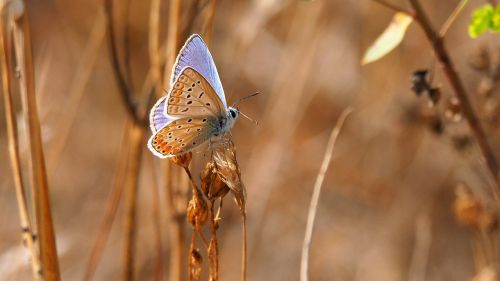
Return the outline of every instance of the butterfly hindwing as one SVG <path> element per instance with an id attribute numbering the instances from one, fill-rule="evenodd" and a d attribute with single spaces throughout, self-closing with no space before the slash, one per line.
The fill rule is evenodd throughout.
<path id="1" fill-rule="evenodd" d="M 214 62 L 211 53 L 203 40 L 199 35 L 195 34 L 188 38 L 186 42 L 180 51 L 172 70 L 171 85 L 175 82 L 179 75 L 185 67 L 192 67 L 204 77 L 205 77 L 213 88 L 225 107 L 227 107 L 224 91 Z"/>
<path id="2" fill-rule="evenodd" d="M 217 130 L 216 128 L 218 120 L 211 116 L 195 116 L 176 119 L 155 133 L 150 139 L 148 143 L 149 148 L 159 157 L 163 158 L 180 155 L 185 153 L 200 145 L 209 139 Z"/>
<path id="3" fill-rule="evenodd" d="M 167 104 L 166 111 L 167 115 L 175 117 L 200 116 L 213 115 L 211 116 L 222 117 L 226 115 L 226 108 L 211 86 L 203 76 L 194 69 L 190 67 L 185 67 L 173 85 L 167 98 Z"/>
<path id="4" fill-rule="evenodd" d="M 166 95 L 165 97 L 160 98 L 153 107 L 150 112 L 150 127 L 153 133 L 157 132 L 159 130 L 165 126 L 168 123 L 173 120 L 173 119 L 165 114 Z"/>

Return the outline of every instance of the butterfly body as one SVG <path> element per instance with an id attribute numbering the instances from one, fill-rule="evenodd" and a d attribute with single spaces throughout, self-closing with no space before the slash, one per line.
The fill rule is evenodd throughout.
<path id="1" fill-rule="evenodd" d="M 209 51 L 199 35 L 192 35 L 181 50 L 173 69 L 173 73 L 170 90 L 167 96 L 160 99 L 151 110 L 150 123 L 153 134 L 148 143 L 149 148 L 157 157 L 164 158 L 180 155 L 190 151 L 211 139 L 229 133 L 239 115 L 239 109 L 231 107 L 227 107 L 223 90 L 216 68 Z"/>

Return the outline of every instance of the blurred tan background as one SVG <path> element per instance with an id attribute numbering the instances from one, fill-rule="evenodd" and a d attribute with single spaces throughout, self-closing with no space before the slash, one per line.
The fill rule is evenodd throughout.
<path id="1" fill-rule="evenodd" d="M 312 188 L 321 163 L 330 131 L 343 108 L 351 105 L 354 109 L 341 134 L 321 195 L 311 253 L 311 280 L 472 280 L 485 266 L 477 249 L 480 234 L 458 223 L 453 212 L 456 186 L 464 182 L 482 202 L 498 208 L 491 196 L 493 185 L 474 145 L 456 149 L 457 138 L 469 136 L 466 124 L 444 121 L 444 133 L 436 134 L 430 129 L 437 109 L 429 108 L 425 97 L 417 98 L 409 88 L 412 71 L 425 68 L 435 70 L 433 84 L 441 87 L 443 107 L 450 95 L 449 86 L 436 65 L 429 45 L 419 27 L 413 23 L 400 47 L 381 60 L 363 67 L 359 63 L 364 51 L 388 25 L 394 12 L 371 1 L 317 0 L 313 1 L 269 0 L 240 1 L 218 0 L 211 47 L 229 102 L 257 91 L 263 94 L 240 104 L 241 111 L 259 121 L 259 127 L 241 118 L 232 131 L 244 182 L 248 191 L 249 254 L 249 280 L 298 280 L 301 249 Z M 127 114 L 120 98 L 110 63 L 100 1 L 47 1 L 28 1 L 34 48 L 36 84 L 62 276 L 64 280 L 81 280 L 93 242 L 97 234 L 114 176 Z M 18 213 L 9 163 L 3 109 L 0 113 L 0 280 L 31 280 L 27 251 L 21 246 Z M 488 34 L 474 40 L 467 36 L 467 26 L 472 9 L 486 2 L 474 0 L 470 2 L 446 36 L 446 43 L 462 78 L 479 112 L 486 113 L 483 100 L 476 92 L 483 76 L 469 65 L 469 60 L 479 48 L 488 48 L 494 57 L 500 48 L 498 35 Z M 152 213 L 152 155 L 145 147 L 139 197 L 137 280 L 152 280 L 155 248 Z M 139 89 L 148 68 L 148 1 L 130 1 L 130 63 L 134 85 Z M 237 208 L 231 199 L 225 201 L 220 230 L 221 280 L 238 280 L 240 272 L 240 228 Z M 120 211 L 94 280 L 119 280 L 121 271 L 122 223 Z M 423 2 L 435 26 L 440 26 L 460 1 L 428 1 Z M 168 234 L 165 209 L 161 208 L 165 269 L 168 270 Z M 493 146 L 498 150 L 500 140 L 496 123 L 484 117 Z M 168 17 L 168 1 L 164 1 L 161 21 L 165 34 Z M 490 252 L 496 253 L 496 231 L 491 234 Z M 392 1 L 405 7 L 407 1 Z M 156 168 L 160 160 L 153 161 Z"/>

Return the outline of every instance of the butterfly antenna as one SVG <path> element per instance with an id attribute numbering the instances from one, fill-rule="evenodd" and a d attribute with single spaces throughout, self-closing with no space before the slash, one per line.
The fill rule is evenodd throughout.
<path id="1" fill-rule="evenodd" d="M 246 118 L 256 125 L 259 125 L 258 121 L 255 120 L 244 114 L 243 112 L 239 111 L 239 112 L 242 116 Z"/>
<path id="2" fill-rule="evenodd" d="M 256 92 L 256 93 L 250 95 L 242 98 L 233 103 L 232 107 L 233 107 L 237 104 L 245 100 L 260 94 L 260 92 Z"/>

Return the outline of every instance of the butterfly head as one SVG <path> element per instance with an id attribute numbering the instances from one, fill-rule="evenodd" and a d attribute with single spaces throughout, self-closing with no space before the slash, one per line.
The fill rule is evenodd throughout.
<path id="1" fill-rule="evenodd" d="M 230 126 L 231 127 L 232 127 L 234 123 L 239 116 L 240 114 L 240 110 L 238 108 L 230 106 L 229 108 L 228 106 L 227 116 Z"/>

